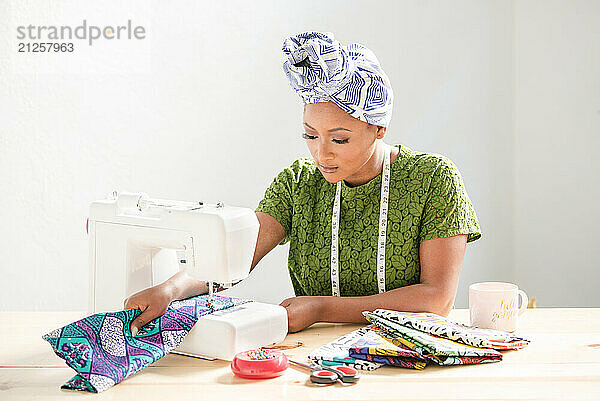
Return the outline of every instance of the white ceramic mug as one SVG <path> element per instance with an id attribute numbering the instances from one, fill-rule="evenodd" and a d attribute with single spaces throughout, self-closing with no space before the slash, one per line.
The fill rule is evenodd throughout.
<path id="1" fill-rule="evenodd" d="M 470 325 L 475 327 L 486 328 L 511 332 L 515 331 L 518 326 L 518 319 L 524 312 L 528 304 L 528 296 L 524 291 L 519 289 L 517 285 L 511 283 L 501 282 L 482 282 L 469 285 L 469 297 Z M 521 303 L 519 307 L 519 298 L 521 298 Z"/>

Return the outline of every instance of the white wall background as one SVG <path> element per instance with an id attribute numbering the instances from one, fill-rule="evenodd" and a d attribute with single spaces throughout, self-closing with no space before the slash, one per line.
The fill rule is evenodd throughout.
<path id="1" fill-rule="evenodd" d="M 471 282 L 493 280 L 513 281 L 538 300 L 538 306 L 600 306 L 600 297 L 594 286 L 600 275 L 594 249 L 597 241 L 599 161 L 591 155 L 599 146 L 600 109 L 600 1 L 307 1 L 147 2 L 110 3 L 86 1 L 36 2 L 0 0 L 0 310 L 81 310 L 87 307 L 88 266 L 85 224 L 89 203 L 114 190 L 144 191 L 158 198 L 215 201 L 254 208 L 277 172 L 308 152 L 301 137 L 301 104 L 288 85 L 281 68 L 283 37 L 308 29 L 333 31 L 342 42 L 360 41 L 376 52 L 395 89 L 395 107 L 387 143 L 402 143 L 414 149 L 448 155 L 460 169 L 483 230 L 483 239 L 468 245 L 455 306 L 467 307 L 467 288 Z M 17 25 L 80 25 L 84 19 L 93 25 L 122 25 L 129 19 L 147 30 L 143 41 L 97 41 L 92 47 L 78 41 L 72 54 L 17 54 Z M 269 253 L 241 290 L 260 294 L 258 298 L 277 302 L 291 294 L 285 245 Z"/>
<path id="2" fill-rule="evenodd" d="M 516 276 L 522 286 L 538 296 L 542 304 L 573 306 L 600 306 L 600 266 L 598 252 L 600 213 L 597 199 L 600 194 L 600 164 L 597 153 L 600 146 L 600 1 L 551 1 L 517 3 L 515 15 L 515 141 L 514 152 L 516 175 L 515 185 L 514 244 Z"/>

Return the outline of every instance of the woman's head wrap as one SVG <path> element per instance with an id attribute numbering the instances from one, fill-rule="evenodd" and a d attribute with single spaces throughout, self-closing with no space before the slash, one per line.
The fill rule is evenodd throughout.
<path id="1" fill-rule="evenodd" d="M 372 51 L 358 43 L 354 43 L 344 46 L 339 43 L 331 32 L 322 33 L 310 31 L 286 38 L 283 44 L 283 52 L 286 57 L 283 68 L 293 89 L 299 94 L 305 104 L 310 103 L 333 101 L 343 110 L 357 119 L 376 125 L 387 127 L 391 119 L 393 100 L 393 93 L 389 79 L 381 67 L 378 60 Z"/>

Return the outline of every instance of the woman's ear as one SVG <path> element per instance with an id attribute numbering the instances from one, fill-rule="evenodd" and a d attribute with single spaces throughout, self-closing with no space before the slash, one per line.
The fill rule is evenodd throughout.
<path id="1" fill-rule="evenodd" d="M 377 126 L 377 131 L 376 131 L 378 140 L 379 139 L 381 139 L 385 136 L 387 127 Z"/>

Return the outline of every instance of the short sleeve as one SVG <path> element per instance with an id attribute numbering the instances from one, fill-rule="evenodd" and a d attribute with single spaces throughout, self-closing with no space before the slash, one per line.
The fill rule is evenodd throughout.
<path id="1" fill-rule="evenodd" d="M 419 238 L 420 242 L 431 239 L 446 237 L 462 234 L 468 234 L 467 243 L 481 238 L 481 232 L 475 210 L 466 191 L 463 180 L 459 171 L 455 164 L 445 156 L 442 156 L 434 172 L 422 215 Z"/>
<path id="2" fill-rule="evenodd" d="M 285 237 L 278 245 L 283 245 L 289 242 L 292 223 L 293 201 L 294 172 L 290 166 L 279 173 L 272 182 L 265 192 L 263 199 L 259 203 L 254 212 L 263 212 L 268 214 L 277 220 L 283 227 L 285 231 Z"/>

